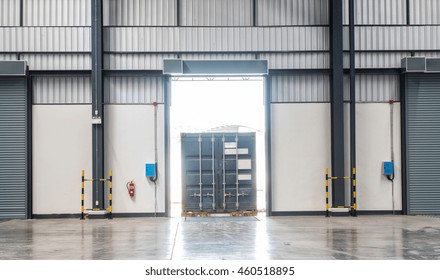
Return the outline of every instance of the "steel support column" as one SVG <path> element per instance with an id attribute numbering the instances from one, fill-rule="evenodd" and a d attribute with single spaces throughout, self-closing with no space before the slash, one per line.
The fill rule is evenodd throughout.
<path id="1" fill-rule="evenodd" d="M 355 17 L 354 0 L 350 0 L 349 5 L 349 36 L 350 58 L 350 170 L 351 168 L 350 175 L 356 167 L 356 105 L 355 82 L 356 69 L 355 64 L 355 40 L 354 38 L 355 32 L 354 22 L 355 23 L 354 15 Z M 351 193 L 351 204 L 349 205 L 354 205 L 354 181 L 350 179 Z M 356 214 L 354 208 L 351 212 L 354 217 Z"/>
<path id="2" fill-rule="evenodd" d="M 330 0 L 330 36 L 331 80 L 330 90 L 331 100 L 331 153 L 332 175 L 341 178 L 345 176 L 344 159 L 344 115 L 343 80 L 343 0 Z M 345 206 L 345 184 L 344 180 L 333 180 L 332 185 L 332 207 Z"/>
<path id="3" fill-rule="evenodd" d="M 96 120 L 93 125 L 92 131 L 93 169 L 92 171 L 94 180 L 104 178 L 104 127 L 103 129 L 104 121 L 103 90 L 103 45 L 102 32 L 103 28 L 102 13 L 102 0 L 92 0 L 92 5 L 91 9 L 92 13 L 92 91 L 92 117 Z M 94 181 L 93 184 L 93 209 L 104 209 L 104 182 Z M 100 124 L 97 120 L 101 119 Z"/>

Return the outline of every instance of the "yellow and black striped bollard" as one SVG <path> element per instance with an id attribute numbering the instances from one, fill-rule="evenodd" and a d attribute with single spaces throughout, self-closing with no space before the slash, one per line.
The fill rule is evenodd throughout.
<path id="1" fill-rule="evenodd" d="M 112 219 L 113 218 L 112 213 L 112 170 L 110 170 L 109 185 L 109 216 L 108 214 L 109 219 Z"/>
<path id="2" fill-rule="evenodd" d="M 85 173 L 83 169 L 82 171 L 82 184 L 81 188 L 82 186 L 81 195 L 81 215 L 80 219 L 83 220 L 84 220 L 84 187 L 85 177 L 84 179 Z"/>
<path id="3" fill-rule="evenodd" d="M 356 168 L 354 168 L 352 169 L 353 191 L 353 215 L 351 216 L 356 217 L 357 217 L 357 213 L 356 212 L 357 208 L 356 195 Z"/>
<path id="4" fill-rule="evenodd" d="M 329 200 L 328 187 L 329 183 L 328 183 L 329 181 L 328 168 L 326 168 L 325 180 L 326 196 L 326 217 L 329 217 Z"/>

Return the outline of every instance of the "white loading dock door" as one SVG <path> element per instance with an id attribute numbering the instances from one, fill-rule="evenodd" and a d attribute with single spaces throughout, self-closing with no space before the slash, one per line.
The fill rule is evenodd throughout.
<path id="1" fill-rule="evenodd" d="M 413 215 L 440 215 L 440 74 L 410 74 L 407 78 L 406 104 L 407 132 L 407 204 L 408 214 Z"/>
<path id="2" fill-rule="evenodd" d="M 28 175 L 27 162 L 28 145 L 27 124 L 27 87 L 25 78 L 6 78 L 0 78 L 0 219 L 23 219 L 27 218 L 28 203 L 27 180 Z"/>

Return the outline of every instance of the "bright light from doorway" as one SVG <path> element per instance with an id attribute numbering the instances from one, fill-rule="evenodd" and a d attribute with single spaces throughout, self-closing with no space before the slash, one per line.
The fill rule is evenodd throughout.
<path id="1" fill-rule="evenodd" d="M 232 78 L 222 77 L 211 78 L 201 77 L 193 78 L 179 78 L 172 79 L 171 89 L 170 125 L 171 179 L 171 215 L 175 217 L 181 215 L 182 208 L 181 177 L 181 148 L 180 133 L 205 132 L 225 127 L 238 126 L 240 132 L 256 132 L 257 183 L 257 207 L 260 211 L 264 211 L 266 206 L 265 193 L 265 146 L 264 142 L 265 126 L 264 93 L 263 78 L 258 77 L 250 78 L 236 77 Z"/>

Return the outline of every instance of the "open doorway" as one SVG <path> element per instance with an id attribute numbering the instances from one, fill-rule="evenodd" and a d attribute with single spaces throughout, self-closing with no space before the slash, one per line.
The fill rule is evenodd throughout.
<path id="1" fill-rule="evenodd" d="M 260 77 L 238 77 L 172 77 L 171 82 L 170 118 L 170 212 L 171 217 L 179 217 L 182 213 L 182 164 L 181 137 L 182 133 L 247 133 L 255 133 L 256 181 L 256 198 L 257 210 L 261 213 L 265 213 L 266 208 L 265 133 L 264 78 Z"/>

